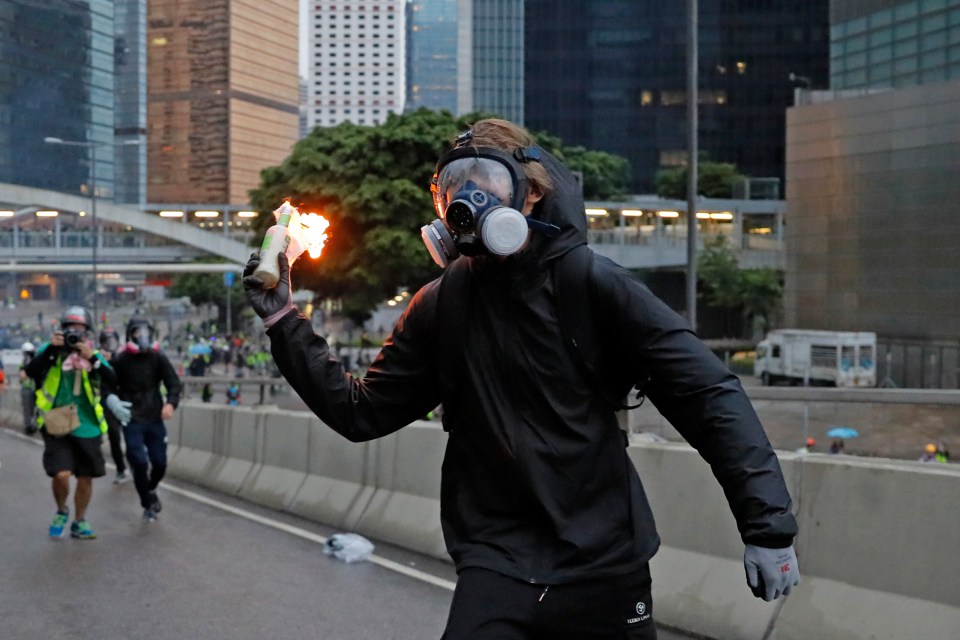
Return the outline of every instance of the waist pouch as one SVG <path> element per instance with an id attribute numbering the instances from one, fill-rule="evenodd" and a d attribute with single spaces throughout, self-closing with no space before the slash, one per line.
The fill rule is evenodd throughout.
<path id="1" fill-rule="evenodd" d="M 44 416 L 44 428 L 49 435 L 56 437 L 62 437 L 68 435 L 80 426 L 80 422 L 76 405 L 70 404 L 52 409 L 46 412 Z"/>

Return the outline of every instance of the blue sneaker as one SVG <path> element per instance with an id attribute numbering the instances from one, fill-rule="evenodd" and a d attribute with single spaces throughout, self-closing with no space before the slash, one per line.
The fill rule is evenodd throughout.
<path id="1" fill-rule="evenodd" d="M 72 523 L 70 530 L 70 534 L 72 538 L 87 540 L 91 540 L 96 538 L 96 535 L 86 520 L 77 520 Z"/>
<path id="2" fill-rule="evenodd" d="M 49 537 L 58 538 L 62 536 L 69 516 L 69 511 L 60 511 L 58 510 L 49 529 Z"/>

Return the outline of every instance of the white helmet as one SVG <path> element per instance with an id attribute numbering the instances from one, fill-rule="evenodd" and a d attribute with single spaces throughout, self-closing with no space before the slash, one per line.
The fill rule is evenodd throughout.
<path id="1" fill-rule="evenodd" d="M 22 352 L 34 352 L 36 349 L 34 345 L 31 342 L 27 341 L 22 344 L 21 349 Z"/>

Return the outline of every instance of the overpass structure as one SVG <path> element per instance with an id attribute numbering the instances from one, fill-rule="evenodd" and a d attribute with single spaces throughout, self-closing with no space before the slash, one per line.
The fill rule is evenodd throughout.
<path id="1" fill-rule="evenodd" d="M 97 199 L 98 230 L 96 236 L 98 260 L 102 269 L 119 272 L 240 271 L 250 253 L 248 223 L 232 218 L 226 210 L 210 213 L 218 217 L 217 222 L 199 222 L 183 211 L 178 222 L 156 214 L 157 205 L 120 205 Z M 0 183 L 0 264 L 5 272 L 61 273 L 90 271 L 94 236 L 89 214 L 90 197 Z M 687 224 L 686 202 L 649 196 L 636 196 L 625 202 L 590 201 L 586 203 L 589 241 L 596 251 L 629 268 L 684 268 L 687 262 L 686 247 Z M 786 203 L 780 200 L 728 200 L 703 198 L 697 212 L 700 248 L 722 236 L 737 254 L 742 268 L 784 266 L 783 232 Z M 196 263 L 196 258 L 210 256 L 225 258 L 225 263 L 213 264 Z"/>
<path id="2" fill-rule="evenodd" d="M 97 215 L 100 228 L 97 234 L 98 261 L 113 271 L 142 271 L 151 269 L 167 271 L 240 270 L 251 250 L 244 237 L 209 231 L 187 223 L 185 217 L 178 223 L 147 212 L 134 205 L 119 205 L 103 200 L 97 200 Z M 92 225 L 88 222 L 91 200 L 87 197 L 5 183 L 0 185 L 0 206 L 9 208 L 0 220 L 0 228 L 13 232 L 0 234 L 0 263 L 5 271 L 90 271 L 89 263 L 93 240 Z M 201 267 L 185 265 L 204 255 L 224 258 L 231 264 Z M 36 223 L 43 211 L 58 212 L 43 223 Z"/>

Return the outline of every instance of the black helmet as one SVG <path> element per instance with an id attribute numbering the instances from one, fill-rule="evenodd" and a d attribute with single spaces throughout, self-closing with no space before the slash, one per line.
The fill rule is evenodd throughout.
<path id="1" fill-rule="evenodd" d="M 117 351 L 119 346 L 119 335 L 117 331 L 111 328 L 106 328 L 100 332 L 98 340 L 101 349 L 112 353 Z"/>
<path id="2" fill-rule="evenodd" d="M 60 325 L 63 330 L 68 324 L 84 324 L 89 331 L 94 325 L 92 315 L 86 308 L 78 305 L 74 305 L 67 308 L 60 317 Z"/>
<path id="3" fill-rule="evenodd" d="M 132 316 L 127 324 L 126 331 L 126 341 L 129 346 L 136 347 L 139 351 L 144 352 L 150 350 L 152 344 L 154 329 L 148 320 L 142 316 Z"/>

